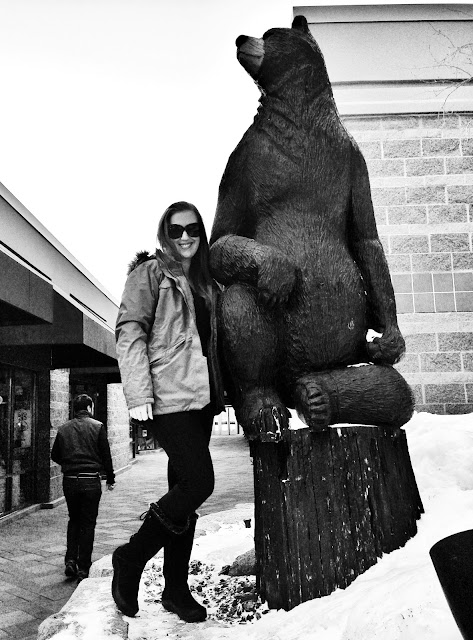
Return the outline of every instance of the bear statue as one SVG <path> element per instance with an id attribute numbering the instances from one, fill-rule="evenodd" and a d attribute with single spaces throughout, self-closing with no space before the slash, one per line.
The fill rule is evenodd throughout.
<path id="1" fill-rule="evenodd" d="M 238 60 L 261 89 L 260 105 L 255 119 L 231 155 L 220 184 L 218 204 L 210 241 L 210 262 L 213 275 L 224 287 L 218 317 L 223 364 L 230 382 L 229 391 L 238 419 L 249 439 L 280 439 L 289 425 L 289 408 L 295 408 L 300 418 L 314 431 L 325 430 L 330 424 L 352 423 L 382 426 L 396 430 L 411 418 L 414 403 L 409 385 L 393 366 L 401 357 L 406 347 L 398 326 L 394 294 L 384 253 L 376 228 L 367 169 L 362 153 L 340 120 L 322 54 L 310 32 L 305 18 L 297 15 L 291 28 L 272 28 L 259 38 L 240 35 L 236 41 Z M 369 328 L 379 335 L 370 342 L 366 340 Z"/>

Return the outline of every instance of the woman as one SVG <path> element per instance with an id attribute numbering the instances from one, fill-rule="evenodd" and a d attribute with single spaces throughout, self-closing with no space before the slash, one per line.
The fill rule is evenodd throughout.
<path id="1" fill-rule="evenodd" d="M 191 595 L 187 584 L 188 568 L 197 517 L 195 510 L 211 495 L 214 485 L 213 467 L 208 448 L 214 415 L 223 410 L 223 391 L 217 363 L 215 306 L 217 289 L 210 276 L 208 266 L 208 243 L 202 219 L 195 206 L 187 202 L 176 202 L 166 210 L 159 223 L 158 240 L 161 247 L 153 257 L 141 252 L 130 266 L 116 325 L 117 351 L 124 392 L 131 419 L 152 420 L 156 437 L 168 456 L 168 473 L 169 491 L 156 502 L 151 504 L 142 526 L 127 543 L 117 548 L 112 557 L 113 570 L 112 595 L 119 609 L 126 615 L 133 616 L 139 611 L 137 600 L 140 578 L 146 562 L 164 546 L 164 566 L 165 586 L 162 597 L 163 606 L 188 622 L 203 621 L 207 611 Z"/>

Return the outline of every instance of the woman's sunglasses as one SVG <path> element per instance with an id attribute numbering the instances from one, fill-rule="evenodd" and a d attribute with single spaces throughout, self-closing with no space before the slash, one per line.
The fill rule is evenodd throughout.
<path id="1" fill-rule="evenodd" d="M 182 237 L 184 230 L 189 237 L 199 237 L 200 233 L 200 227 L 199 223 L 191 223 L 184 227 L 184 226 L 177 224 L 170 224 L 168 227 L 168 234 L 170 239 L 176 240 Z"/>

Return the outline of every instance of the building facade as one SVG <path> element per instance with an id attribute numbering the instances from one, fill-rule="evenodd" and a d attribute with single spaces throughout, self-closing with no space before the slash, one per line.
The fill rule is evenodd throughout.
<path id="1" fill-rule="evenodd" d="M 324 54 L 338 109 L 344 123 L 362 150 L 368 166 L 378 229 L 388 260 L 395 292 L 400 327 L 406 339 L 407 353 L 398 367 L 415 391 L 417 410 L 451 414 L 473 412 L 473 82 L 473 4 L 397 5 L 384 4 L 356 6 L 296 6 L 293 15 L 306 15 L 312 33 Z"/>
<path id="2" fill-rule="evenodd" d="M 106 425 L 116 471 L 128 466 L 131 457 L 129 423 L 115 355 L 114 327 L 118 308 L 117 303 L 93 277 L 4 186 L 0 184 L 0 483 L 0 517 L 37 503 L 49 506 L 62 496 L 62 479 L 59 467 L 50 460 L 50 451 L 58 426 L 71 417 L 71 399 L 76 393 L 87 392 L 95 400 L 95 417 Z"/>

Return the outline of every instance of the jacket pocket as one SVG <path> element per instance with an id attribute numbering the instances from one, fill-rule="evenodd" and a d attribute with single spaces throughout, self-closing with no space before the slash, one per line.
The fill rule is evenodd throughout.
<path id="1" fill-rule="evenodd" d="M 210 402 L 210 394 L 207 358 L 202 355 L 200 344 L 196 344 L 191 338 L 178 343 L 168 350 L 165 356 L 154 363 L 151 369 L 151 373 L 155 402 L 154 413 L 167 413 L 173 411 L 184 411 L 203 407 Z"/>
<path id="2" fill-rule="evenodd" d="M 150 361 L 150 368 L 152 369 L 161 364 L 163 364 L 167 361 L 172 358 L 173 354 L 183 347 L 186 342 L 187 338 L 183 337 L 170 347 L 162 352 L 159 356 Z"/>

